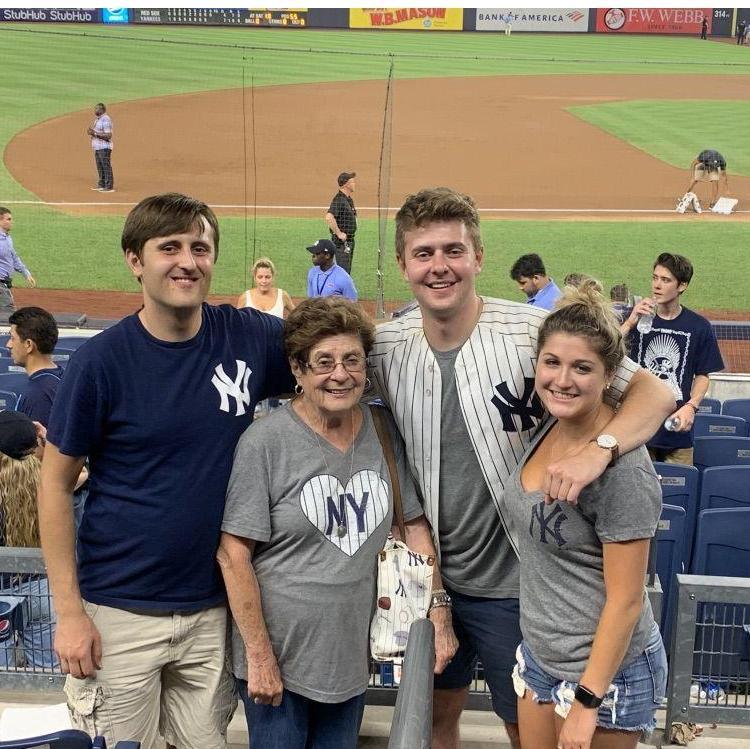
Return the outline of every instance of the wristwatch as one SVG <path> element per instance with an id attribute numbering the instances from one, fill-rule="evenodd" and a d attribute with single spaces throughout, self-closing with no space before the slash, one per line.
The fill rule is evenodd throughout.
<path id="1" fill-rule="evenodd" d="M 446 607 L 450 607 L 452 604 L 452 600 L 449 594 L 443 589 L 440 589 L 433 591 L 430 604 L 428 611 L 435 608 Z"/>
<path id="2" fill-rule="evenodd" d="M 614 436 L 604 433 L 595 438 L 590 441 L 597 443 L 597 446 L 603 449 L 609 450 L 611 454 L 611 458 L 609 466 L 613 466 L 617 461 L 619 457 L 619 444 L 617 440 Z"/>
<path id="3" fill-rule="evenodd" d="M 597 697 L 594 693 L 584 686 L 579 684 L 576 688 L 574 697 L 584 707 L 588 709 L 598 709 L 603 701 L 603 697 Z"/>

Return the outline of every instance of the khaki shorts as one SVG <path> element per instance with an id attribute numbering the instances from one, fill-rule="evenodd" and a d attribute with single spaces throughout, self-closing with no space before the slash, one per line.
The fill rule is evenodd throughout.
<path id="1" fill-rule="evenodd" d="M 693 448 L 685 448 L 669 450 L 662 448 L 648 448 L 649 454 L 652 460 L 674 464 L 693 465 Z"/>
<path id="2" fill-rule="evenodd" d="M 108 745 L 113 747 L 121 740 L 139 740 L 143 749 L 164 749 L 164 740 L 180 749 L 225 749 L 227 727 L 237 704 L 233 679 L 227 667 L 227 615 L 224 606 L 187 614 L 146 615 L 84 602 L 84 607 L 101 634 L 103 655 L 101 668 L 93 678 L 79 679 L 68 676 L 64 688 L 73 725 L 91 735 L 104 735 Z"/>
<path id="3" fill-rule="evenodd" d="M 699 164 L 694 167 L 694 179 L 702 181 L 719 181 L 721 174 L 725 171 L 722 169 L 714 170 L 710 171 L 705 168 L 705 166 Z"/>

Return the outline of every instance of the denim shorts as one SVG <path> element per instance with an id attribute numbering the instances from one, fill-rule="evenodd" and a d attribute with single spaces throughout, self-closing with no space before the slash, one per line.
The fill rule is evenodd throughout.
<path id="1" fill-rule="evenodd" d="M 644 652 L 616 673 L 598 711 L 597 724 L 600 728 L 649 733 L 655 728 L 655 711 L 661 705 L 665 695 L 667 678 L 667 659 L 659 631 L 655 627 Z M 523 696 L 525 689 L 529 689 L 538 703 L 555 703 L 555 712 L 565 719 L 573 701 L 577 682 L 562 680 L 545 672 L 523 641 L 517 651 L 517 663 L 513 673 L 514 686 L 519 697 Z"/>
<path id="2" fill-rule="evenodd" d="M 455 689 L 469 687 L 474 677 L 475 667 L 479 658 L 483 667 L 485 680 L 490 690 L 494 712 L 506 722 L 517 723 L 517 703 L 511 675 L 515 661 L 516 648 L 521 640 L 519 602 L 517 598 L 504 599 L 475 597 L 459 593 L 447 588 L 453 600 L 453 624 L 459 647 L 451 662 L 440 675 L 436 676 L 434 682 L 435 689 Z"/>

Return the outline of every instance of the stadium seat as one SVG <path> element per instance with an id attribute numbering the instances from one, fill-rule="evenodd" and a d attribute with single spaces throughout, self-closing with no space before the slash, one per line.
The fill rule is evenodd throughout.
<path id="1" fill-rule="evenodd" d="M 28 381 L 28 376 L 24 370 L 20 372 L 0 372 L 0 390 L 12 392 L 18 395 L 24 390 Z"/>
<path id="2" fill-rule="evenodd" d="M 67 336 L 61 335 L 58 339 L 58 345 L 62 348 L 69 350 L 76 350 L 79 346 L 88 341 L 91 337 L 73 336 Z"/>
<path id="3" fill-rule="evenodd" d="M 698 413 L 705 414 L 709 413 L 712 414 L 721 414 L 722 412 L 721 407 L 722 405 L 720 400 L 712 398 L 703 398 L 700 404 L 699 403 Z"/>
<path id="4" fill-rule="evenodd" d="M 5 373 L 9 372 L 16 373 L 25 373 L 25 369 L 21 365 L 16 365 L 10 357 L 2 357 L 0 360 L 0 373 Z"/>
<path id="5" fill-rule="evenodd" d="M 708 468 L 703 473 L 699 503 L 699 512 L 709 509 L 733 509 L 743 507 L 750 507 L 750 466 L 720 466 Z"/>
<path id="6" fill-rule="evenodd" d="M 709 509 L 699 513 L 691 570 L 692 574 L 738 577 L 750 577 L 750 506 L 732 509 Z"/>
<path id="7" fill-rule="evenodd" d="M 686 517 L 685 508 L 664 503 L 656 535 L 657 550 L 656 555 L 656 569 L 663 592 L 661 617 L 659 623 L 664 642 L 668 645 L 669 641 L 670 627 L 673 616 L 674 605 L 671 593 L 675 575 L 687 568 L 683 564 L 685 553 L 685 525 Z"/>
<path id="8" fill-rule="evenodd" d="M 0 334 L 0 347 L 1 347 L 6 350 L 6 344 L 10 337 L 9 334 L 5 333 L 6 334 Z"/>
<path id="9" fill-rule="evenodd" d="M 750 424 L 750 399 L 729 399 L 722 404 L 722 415 L 725 415 L 739 417 L 744 419 Z"/>
<path id="10" fill-rule="evenodd" d="M 743 418 L 725 415 L 707 414 L 702 414 L 698 413 L 695 417 L 694 428 L 694 437 L 717 436 L 723 436 L 748 437 L 748 422 Z"/>
<path id="11" fill-rule="evenodd" d="M 51 358 L 57 364 L 63 367 L 69 360 L 71 356 L 75 353 L 75 349 L 67 349 L 57 347 L 54 351 Z"/>
<path id="12" fill-rule="evenodd" d="M 15 410 L 17 405 L 18 397 L 16 393 L 8 391 L 0 391 L 0 410 Z"/>
<path id="13" fill-rule="evenodd" d="M 694 449 L 693 464 L 701 472 L 709 467 L 715 466 L 738 465 L 750 465 L 750 438 L 744 437 L 697 437 L 694 441 Z"/>
<path id="14" fill-rule="evenodd" d="M 699 471 L 693 466 L 678 464 L 655 462 L 654 469 L 659 476 L 662 489 L 662 500 L 665 504 L 682 507 L 686 514 L 683 525 L 684 529 L 684 542 L 682 546 L 683 558 L 686 570 L 689 565 L 698 511 L 698 497 Z"/>
<path id="15" fill-rule="evenodd" d="M 106 749 L 106 743 L 104 737 L 98 736 L 93 739 L 83 731 L 70 729 L 55 732 L 46 735 L 14 740 L 0 741 L 0 749 Z M 118 741 L 114 749 L 140 749 L 140 742 L 128 741 Z"/>

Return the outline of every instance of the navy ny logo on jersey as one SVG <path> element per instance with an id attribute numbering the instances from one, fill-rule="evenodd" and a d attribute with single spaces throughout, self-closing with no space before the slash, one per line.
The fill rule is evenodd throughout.
<path id="1" fill-rule="evenodd" d="M 499 411 L 502 421 L 502 429 L 507 432 L 528 431 L 536 426 L 534 419 L 540 420 L 543 415 L 543 408 L 540 400 L 534 389 L 534 379 L 526 377 L 524 381 L 524 388 L 521 396 L 517 397 L 511 392 L 506 382 L 501 383 L 494 388 L 497 394 L 492 397 L 491 402 Z M 514 416 L 520 417 L 520 429 L 517 428 Z"/>
<path id="2" fill-rule="evenodd" d="M 529 528 L 529 533 L 534 539 L 546 544 L 550 543 L 548 537 L 560 547 L 566 544 L 566 540 L 562 534 L 561 529 L 563 522 L 568 519 L 561 505 L 557 504 L 549 506 L 542 501 L 531 508 L 531 516 Z"/>

